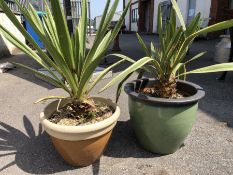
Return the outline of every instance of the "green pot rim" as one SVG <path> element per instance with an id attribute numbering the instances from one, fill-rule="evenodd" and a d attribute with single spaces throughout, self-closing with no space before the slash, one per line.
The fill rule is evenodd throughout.
<path id="1" fill-rule="evenodd" d="M 193 95 L 179 99 L 174 99 L 158 98 L 149 96 L 144 94 L 138 93 L 137 94 L 136 89 L 139 89 L 147 86 L 156 82 L 158 80 L 150 79 L 138 79 L 140 80 L 135 80 L 128 83 L 124 86 L 124 90 L 129 96 L 138 101 L 139 101 L 155 105 L 172 106 L 176 106 L 187 105 L 196 103 L 205 96 L 205 92 L 201 86 L 200 88 L 200 86 L 190 82 L 181 80 L 177 80 L 177 83 L 178 89 L 181 89 Z"/>

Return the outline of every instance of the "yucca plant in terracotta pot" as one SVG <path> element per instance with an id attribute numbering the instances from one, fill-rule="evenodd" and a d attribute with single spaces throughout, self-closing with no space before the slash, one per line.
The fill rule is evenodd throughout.
<path id="1" fill-rule="evenodd" d="M 110 100 L 98 97 L 90 97 L 89 93 L 105 74 L 115 66 L 128 59 L 123 59 L 104 70 L 91 84 L 90 81 L 92 75 L 104 56 L 110 44 L 114 39 L 118 33 L 122 25 L 126 13 L 129 7 L 129 3 L 114 29 L 108 32 L 108 28 L 116 10 L 119 0 L 115 0 L 110 9 L 110 0 L 106 0 L 106 6 L 102 17 L 101 22 L 92 47 L 88 50 L 86 49 L 87 29 L 87 0 L 82 0 L 82 12 L 79 24 L 76 29 L 73 35 L 70 36 L 64 14 L 59 0 L 54 0 L 50 1 L 51 7 L 51 11 L 47 3 L 45 3 L 46 14 L 41 21 L 32 5 L 25 6 L 20 4 L 18 0 L 15 0 L 22 14 L 30 24 L 41 40 L 50 56 L 41 50 L 37 44 L 20 23 L 8 7 L 4 0 L 0 0 L 0 7 L 25 38 L 33 47 L 35 51 L 28 46 L 17 39 L 14 34 L 10 33 L 7 29 L 0 25 L 0 33 L 13 44 L 33 59 L 51 74 L 46 75 L 24 65 L 17 63 L 13 63 L 31 71 L 39 77 L 56 86 L 63 89 L 67 92 L 68 97 L 54 96 L 46 97 L 37 101 L 38 102 L 45 101 L 51 99 L 57 100 L 46 106 L 40 116 L 40 120 L 46 132 L 50 135 L 55 147 L 65 160 L 69 163 L 76 166 L 86 166 L 92 163 L 100 157 L 111 135 L 112 130 L 115 125 L 120 114 L 120 108 Z M 63 77 L 61 79 L 51 70 L 55 70 Z"/>
<path id="2" fill-rule="evenodd" d="M 204 52 L 199 54 L 187 61 L 185 61 L 186 54 L 194 39 L 201 34 L 229 28 L 233 26 L 233 20 L 225 21 L 200 30 L 201 14 L 196 15 L 190 24 L 186 26 L 176 1 L 172 0 L 172 6 L 169 19 L 165 25 L 163 31 L 161 7 L 158 10 L 158 22 L 159 44 L 157 48 L 152 42 L 150 50 L 146 45 L 138 34 L 138 39 L 143 49 L 145 50 L 146 56 L 133 64 L 109 82 L 102 90 L 102 91 L 116 83 L 120 82 L 116 96 L 119 96 L 123 82 L 136 70 L 140 70 L 138 79 L 125 85 L 125 91 L 129 97 L 129 111 L 132 123 L 137 137 L 141 145 L 146 149 L 155 153 L 164 154 L 169 154 L 174 152 L 183 144 L 185 139 L 189 133 L 195 121 L 198 107 L 198 101 L 205 96 L 204 90 L 199 86 L 184 80 L 187 74 L 216 72 L 223 71 L 233 71 L 233 63 L 218 64 L 189 71 L 186 71 L 186 65 L 192 61 L 196 60 L 205 54 Z M 153 79 L 142 79 L 142 75 L 147 72 Z M 177 28 L 177 16 L 182 26 Z M 116 54 L 123 59 L 127 56 Z"/>

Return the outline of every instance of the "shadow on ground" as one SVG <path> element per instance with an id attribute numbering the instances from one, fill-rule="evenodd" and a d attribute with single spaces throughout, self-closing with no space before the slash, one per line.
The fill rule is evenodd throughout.
<path id="1" fill-rule="evenodd" d="M 217 119 L 218 121 L 226 123 L 228 127 L 233 128 L 233 72 L 229 72 L 226 77 L 225 81 L 219 81 L 218 79 L 222 74 L 222 72 L 218 73 L 200 74 L 193 75 L 189 75 L 187 80 L 197 84 L 201 86 L 205 90 L 206 94 L 205 98 L 200 101 L 199 105 L 199 109 L 210 117 Z M 208 52 L 201 59 L 192 63 L 188 66 L 188 70 L 192 70 L 196 68 L 212 65 L 217 63 L 213 61 L 215 48 L 215 44 L 219 41 L 215 40 L 209 41 L 201 40 L 194 43 L 192 48 L 190 51 L 190 55 L 188 55 L 188 59 L 199 53 L 204 51 Z"/>
<path id="2" fill-rule="evenodd" d="M 16 165 L 25 172 L 35 174 L 50 174 L 69 170 L 78 169 L 77 167 L 73 167 L 64 162 L 53 146 L 48 135 L 44 132 L 42 132 L 42 128 L 39 124 L 39 130 L 38 134 L 36 134 L 31 122 L 25 115 L 23 118 L 24 123 L 24 127 L 27 133 L 27 135 L 21 131 L 2 122 L 0 122 L 0 152 L 9 152 L 4 154 L 0 154 L 0 158 L 7 157 L 5 156 L 15 155 L 15 161 L 9 162 L 6 166 L 1 164 L 0 168 L 0 172 L 14 165 Z M 92 170 L 94 175 L 97 175 L 99 172 L 99 161 L 92 165 Z"/>
<path id="3" fill-rule="evenodd" d="M 38 78 L 31 72 L 27 70 L 20 67 L 16 67 L 18 68 L 11 70 L 7 72 L 6 73 L 10 74 L 33 83 L 35 84 L 51 90 L 52 89 L 56 88 L 55 87 L 46 82 L 43 81 Z M 35 61 L 27 56 L 28 55 L 23 54 L 19 54 L 19 55 L 14 56 L 2 59 L 0 59 L 0 63 L 9 62 L 14 62 L 18 63 L 23 64 L 30 67 L 30 68 L 37 69 L 42 68 Z"/>
<path id="4" fill-rule="evenodd" d="M 199 105 L 199 109 L 203 112 L 207 114 L 207 115 L 216 119 L 221 122 L 222 122 L 226 123 L 228 127 L 233 128 L 233 89 L 232 91 L 233 85 L 233 74 L 229 72 L 228 76 L 225 81 L 220 81 L 216 79 L 220 77 L 221 73 L 214 74 L 193 76 L 190 76 L 189 80 L 199 85 L 205 90 L 206 94 L 204 98 L 200 101 Z"/>
<path id="5" fill-rule="evenodd" d="M 105 149 L 104 155 L 109 157 L 122 158 L 126 158 L 130 157 L 137 158 L 150 158 L 159 157 L 162 155 L 159 155 L 149 152 L 146 151 L 142 148 L 141 147 L 137 141 L 132 128 L 130 121 L 129 120 L 127 121 L 118 121 L 118 122 L 115 128 L 114 128 L 112 136 L 106 150 Z"/>
<path id="6" fill-rule="evenodd" d="M 0 151 L 8 152 L 4 154 L 0 154 L 0 158 L 8 156 L 15 155 L 15 161 L 10 162 L 6 165 L 1 165 L 0 172 L 14 165 L 16 165 L 25 172 L 35 174 L 50 174 L 69 170 L 78 169 L 77 167 L 73 167 L 64 162 L 53 146 L 48 135 L 42 131 L 41 125 L 39 125 L 39 130 L 38 134 L 36 134 L 31 122 L 25 115 L 23 118 L 24 123 L 23 123 L 27 134 L 25 134 L 21 131 L 2 122 L 0 122 Z M 103 155 L 110 157 L 123 158 L 131 157 L 138 158 L 151 158 L 160 156 L 146 151 L 141 148 L 137 143 L 130 125 L 130 121 L 120 121 L 117 125 L 113 132 L 111 139 L 108 146 Z M 100 161 L 96 161 L 92 166 L 92 171 L 94 175 L 98 175 L 99 173 Z"/>

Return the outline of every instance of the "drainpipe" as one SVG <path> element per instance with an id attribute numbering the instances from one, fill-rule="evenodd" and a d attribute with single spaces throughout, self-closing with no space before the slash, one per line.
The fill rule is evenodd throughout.
<path id="1" fill-rule="evenodd" d="M 45 12 L 43 11 L 45 11 L 44 6 L 44 1 L 42 0 L 40 0 L 41 4 L 41 11 Z"/>
<path id="2" fill-rule="evenodd" d="M 138 10 L 139 14 L 138 25 L 138 32 L 143 32 L 144 30 L 144 14 L 142 0 L 139 0 L 138 3 Z"/>
<path id="3" fill-rule="evenodd" d="M 125 0 L 123 0 L 123 12 L 125 9 Z M 124 25 L 126 26 L 125 22 L 125 18 L 124 21 Z M 129 13 L 131 13 L 130 11 Z"/>
<path id="4" fill-rule="evenodd" d="M 153 29 L 154 17 L 154 0 L 151 0 L 150 3 L 150 10 L 149 14 L 150 12 L 149 21 L 149 33 L 153 34 L 151 33 L 153 33 Z"/>
<path id="5" fill-rule="evenodd" d="M 89 36 L 91 36 L 91 15 L 90 4 L 90 0 L 88 0 L 88 10 L 89 24 Z"/>

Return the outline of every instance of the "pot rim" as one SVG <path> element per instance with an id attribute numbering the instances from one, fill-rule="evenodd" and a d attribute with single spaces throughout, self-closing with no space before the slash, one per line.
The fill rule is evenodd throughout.
<path id="1" fill-rule="evenodd" d="M 146 80 L 147 81 L 149 80 L 149 82 L 153 81 L 157 81 L 154 79 L 142 79 L 140 80 L 135 80 L 128 83 L 124 86 L 124 91 L 131 97 L 137 100 L 142 101 L 146 103 L 163 105 L 176 106 L 191 104 L 197 103 L 197 102 L 205 96 L 205 92 L 201 86 L 200 88 L 200 86 L 190 82 L 181 80 L 177 80 L 178 83 L 187 85 L 196 89 L 196 93 L 194 95 L 187 97 L 186 97 L 179 99 L 170 99 L 162 98 L 152 97 L 148 95 L 136 93 L 134 89 L 136 85 L 136 83 L 141 82 Z"/>
<path id="2" fill-rule="evenodd" d="M 107 128 L 115 123 L 116 123 L 120 113 L 120 109 L 118 105 L 112 102 L 112 100 L 99 97 L 91 97 L 96 100 L 105 102 L 109 105 L 113 107 L 115 110 L 115 111 L 112 115 L 112 116 L 102 121 L 92 124 L 85 125 L 81 126 L 68 126 L 60 125 L 50 122 L 44 112 L 46 111 L 44 110 L 44 111 L 40 113 L 40 120 L 41 124 L 49 128 L 54 131 L 58 132 L 67 133 L 65 134 L 73 133 L 71 134 L 78 133 L 89 133 L 104 129 L 105 128 Z M 44 109 L 45 109 L 49 107 L 52 103 L 55 103 L 59 101 L 57 100 L 48 104 Z"/>

